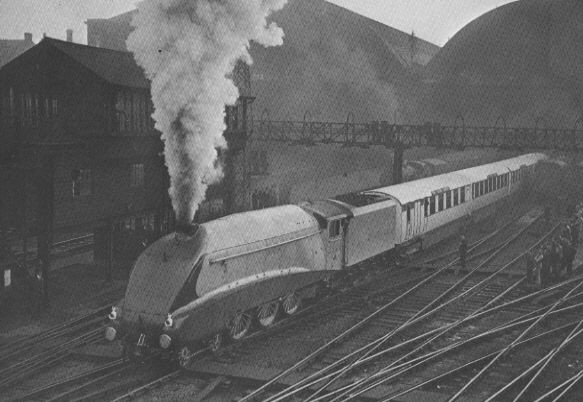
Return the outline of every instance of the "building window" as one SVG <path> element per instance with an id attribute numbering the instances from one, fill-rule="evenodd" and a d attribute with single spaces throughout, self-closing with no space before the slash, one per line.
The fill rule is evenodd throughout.
<path id="1" fill-rule="evenodd" d="M 41 110 L 40 109 L 40 102 L 39 95 L 35 93 L 33 104 L 31 110 L 32 108 L 32 118 L 31 116 L 32 124 L 35 128 L 39 125 L 40 115 Z"/>
<path id="2" fill-rule="evenodd" d="M 440 212 L 444 210 L 444 194 L 442 193 L 438 195 L 438 211 Z"/>
<path id="3" fill-rule="evenodd" d="M 52 101 L 52 116 L 54 116 L 58 115 L 59 109 L 58 102 L 57 98 L 53 98 Z"/>
<path id="4" fill-rule="evenodd" d="M 92 194 L 92 171 L 89 169 L 76 169 L 72 171 L 72 193 L 73 197 L 78 197 L 87 196 Z"/>
<path id="5" fill-rule="evenodd" d="M 436 208 L 436 196 L 432 196 L 430 199 L 430 215 L 431 215 L 435 214 Z"/>
<path id="6" fill-rule="evenodd" d="M 140 187 L 144 185 L 144 164 L 133 164 L 131 165 L 131 169 L 130 186 L 133 187 Z"/>
<path id="7" fill-rule="evenodd" d="M 458 205 L 459 201 L 458 193 L 458 189 L 454 189 L 453 192 L 453 205 L 456 206 Z"/>
<path id="8" fill-rule="evenodd" d="M 465 202 L 465 188 L 463 187 L 461 188 L 460 189 L 460 204 Z M 469 187 L 468 189 L 468 194 L 469 192 Z"/>
<path id="9" fill-rule="evenodd" d="M 11 86 L 9 96 L 9 112 L 10 116 L 15 116 L 15 99 L 14 90 Z"/>
<path id="10" fill-rule="evenodd" d="M 451 191 L 448 190 L 446 193 L 446 209 L 447 209 L 451 208 L 452 204 L 451 195 Z"/>

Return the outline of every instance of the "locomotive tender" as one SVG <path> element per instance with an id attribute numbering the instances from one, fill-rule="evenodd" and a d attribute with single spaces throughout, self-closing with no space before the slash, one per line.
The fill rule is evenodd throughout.
<path id="1" fill-rule="evenodd" d="M 299 310 L 302 299 L 313 296 L 317 286 L 337 272 L 394 249 L 419 242 L 432 244 L 455 233 L 471 214 L 474 219 L 490 215 L 500 201 L 508 199 L 527 183 L 539 161 L 547 159 L 545 155 L 532 153 L 498 162 L 445 174 L 326 200 L 270 208 L 234 214 L 193 227 L 192 233 L 173 233 L 156 241 L 138 257 L 130 277 L 124 299 L 112 311 L 106 333 L 107 340 L 121 339 L 128 348 L 149 347 L 171 351 L 183 365 L 188 362 L 193 350 L 205 342 L 217 348 L 225 335 L 238 340 L 248 333 L 253 321 L 264 327 L 271 325 L 280 313 L 292 314 Z"/>

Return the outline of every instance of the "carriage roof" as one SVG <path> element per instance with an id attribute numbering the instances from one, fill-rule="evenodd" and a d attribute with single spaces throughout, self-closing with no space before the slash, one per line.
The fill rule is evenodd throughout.
<path id="1" fill-rule="evenodd" d="M 526 154 L 521 156 L 501 161 L 457 171 L 390 186 L 364 192 L 370 194 L 384 194 L 396 200 L 402 205 L 429 197 L 442 191 L 452 190 L 476 182 L 483 180 L 492 175 L 499 175 L 507 173 L 511 170 L 516 170 L 525 165 L 533 165 L 547 157 L 543 154 Z"/>

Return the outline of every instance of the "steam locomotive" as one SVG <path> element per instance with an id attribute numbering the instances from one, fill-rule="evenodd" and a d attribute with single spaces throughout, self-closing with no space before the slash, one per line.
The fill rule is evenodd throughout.
<path id="1" fill-rule="evenodd" d="M 108 340 L 121 340 L 128 350 L 156 349 L 166 351 L 183 365 L 187 364 L 194 350 L 206 344 L 217 350 L 226 338 L 237 340 L 246 336 L 254 324 L 268 328 L 281 315 L 292 315 L 301 309 L 302 301 L 315 295 L 317 287 L 340 271 L 348 269 L 381 254 L 419 242 L 429 246 L 455 233 L 471 213 L 473 219 L 480 219 L 492 214 L 501 202 L 512 197 L 531 180 L 537 163 L 547 158 L 544 154 L 532 153 L 494 163 L 391 186 L 356 193 L 332 199 L 281 206 L 235 214 L 169 234 L 155 242 L 139 256 L 131 273 L 124 299 L 112 309 L 105 335 Z"/>

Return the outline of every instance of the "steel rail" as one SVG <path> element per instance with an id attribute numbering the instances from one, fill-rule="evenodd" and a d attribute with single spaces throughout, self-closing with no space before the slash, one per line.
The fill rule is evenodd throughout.
<path id="1" fill-rule="evenodd" d="M 64 400 L 65 397 L 72 395 L 78 392 L 83 389 L 98 383 L 109 378 L 111 378 L 128 369 L 136 366 L 135 362 L 125 359 L 120 359 L 122 367 L 118 368 L 112 372 L 104 374 L 100 376 L 82 384 L 72 389 L 63 392 L 44 402 L 54 402 Z M 151 361 L 159 355 L 155 354 L 149 356 L 142 361 L 143 362 Z M 93 395 L 97 395 L 106 392 L 110 391 L 111 389 L 101 390 L 92 394 Z M 74 400 L 81 400 L 88 399 L 88 396 L 82 396 Z"/>
<path id="2" fill-rule="evenodd" d="M 558 402 L 571 388 L 575 386 L 580 379 L 583 378 L 583 372 L 580 373 L 580 374 L 575 377 L 571 380 L 570 379 L 570 384 L 566 384 L 566 386 L 563 390 L 558 396 L 553 399 L 553 402 Z"/>
<path id="3" fill-rule="evenodd" d="M 399 300 L 430 280 L 455 264 L 460 258 L 456 258 L 424 279 L 418 284 L 387 304 L 381 307 L 358 323 L 319 348 L 311 354 L 276 376 L 267 383 L 242 399 L 240 402 L 244 402 L 254 397 L 272 384 L 282 378 L 309 361 L 324 351 L 333 344 L 341 340 L 351 332 L 359 328 L 379 313 L 383 311 Z M 468 250 L 470 252 L 501 231 L 513 223 L 514 223 L 518 220 L 514 220 L 496 230 L 475 243 L 473 247 Z"/>
<path id="4" fill-rule="evenodd" d="M 377 343 L 359 357 L 353 362 L 345 367 L 337 376 L 321 387 L 306 401 L 308 402 L 323 391 L 361 361 L 373 353 L 396 334 L 440 311 L 445 307 L 464 297 L 488 282 L 501 272 L 511 266 L 524 255 L 526 251 L 501 268 L 460 294 L 432 309 L 431 307 L 456 289 L 467 282 L 472 275 L 493 259 L 509 245 L 536 222 L 535 220 L 520 230 L 506 241 L 487 258 L 440 295 L 420 310 L 398 327 L 394 329 L 375 342 Z M 539 242 L 553 233 L 559 225 L 556 225 L 549 233 L 542 238 Z M 363 378 L 360 382 L 366 381 Z"/>
<path id="5" fill-rule="evenodd" d="M 87 240 L 94 237 L 94 235 L 92 234 L 88 234 L 86 235 L 81 236 L 74 238 L 68 239 L 53 243 L 51 246 L 52 248 L 57 247 L 64 245 L 71 244 L 69 243 L 74 243 L 81 240 Z"/>
<path id="6" fill-rule="evenodd" d="M 558 346 L 553 350 L 551 356 L 545 359 L 544 363 L 542 365 L 530 380 L 523 388 L 519 393 L 514 399 L 513 402 L 517 402 L 527 391 L 532 385 L 542 372 L 558 354 L 562 349 L 570 343 L 578 336 L 583 332 L 583 330 L 578 330 L 583 324 L 583 319 L 578 324 L 564 341 Z"/>
<path id="7" fill-rule="evenodd" d="M 96 318 L 91 321 L 80 323 L 76 326 L 71 328 L 67 331 L 63 331 L 58 333 L 54 333 L 49 336 L 47 336 L 37 339 L 34 343 L 23 345 L 20 347 L 15 347 L 11 352 L 4 355 L 0 357 L 0 361 L 4 361 L 16 355 L 21 355 L 21 354 L 31 350 L 38 345 L 39 342 L 49 342 L 68 335 L 81 331 L 81 330 L 94 325 L 102 321 L 102 318 Z M 0 373 L 5 370 L 6 369 L 0 369 Z"/>
<path id="8" fill-rule="evenodd" d="M 41 357 L 37 356 L 33 358 L 27 359 L 25 364 L 21 363 L 17 364 L 11 371 L 17 371 L 11 373 L 0 381 L 0 388 L 8 385 L 23 379 L 29 375 L 44 367 L 47 367 L 56 362 L 59 361 L 73 353 L 72 348 L 98 341 L 101 337 L 96 337 L 94 333 L 88 333 L 63 344 L 40 355 Z"/>
<path id="9" fill-rule="evenodd" d="M 31 336 L 22 338 L 16 340 L 0 346 L 0 359 L 3 359 L 2 352 L 5 350 L 12 350 L 20 344 L 38 342 L 54 335 L 55 334 L 67 333 L 68 329 L 94 316 L 105 314 L 111 307 L 110 305 L 100 307 L 95 310 L 80 317 L 68 321 Z"/>
<path id="10" fill-rule="evenodd" d="M 510 301 L 498 306 L 494 307 L 475 315 L 472 319 L 477 319 L 490 314 L 496 311 L 518 304 L 545 293 L 551 292 L 559 288 L 567 285 L 582 278 L 582 276 L 552 286 Z M 319 371 L 299 381 L 297 384 L 304 383 L 295 391 L 289 391 L 290 388 L 287 388 L 266 400 L 268 401 L 275 402 L 283 399 L 305 389 L 313 386 L 322 381 L 331 377 L 339 372 L 332 373 L 317 379 L 313 379 L 324 372 L 324 369 Z M 414 338 L 409 339 L 384 350 L 374 355 L 370 356 L 361 363 L 365 364 L 379 357 L 384 354 L 397 350 L 410 344 L 436 333 L 445 328 L 448 324 L 443 326 L 429 331 Z M 511 324 L 544 310 L 544 307 L 527 313 L 508 322 Z M 351 357 L 355 353 L 360 351 L 360 349 L 346 356 L 337 362 L 338 363 Z M 570 299 L 575 299 L 583 295 L 583 292 L 571 296 Z M 288 391 L 283 397 L 275 398 L 277 396 L 285 392 Z M 311 380 L 308 384 L 304 382 Z"/>
<path id="11" fill-rule="evenodd" d="M 579 329 L 583 323 L 582 319 L 569 334 L 564 339 L 561 344 L 549 351 L 545 356 L 541 358 L 533 365 L 521 373 L 485 400 L 484 402 L 489 402 L 494 400 L 532 372 L 538 368 L 538 370 L 526 385 L 512 401 L 520 399 L 534 381 L 551 361 L 559 352 L 564 347 L 570 343 L 574 339 L 583 332 L 583 330 Z"/>
<path id="12" fill-rule="evenodd" d="M 456 400 L 493 365 L 504 355 L 512 349 L 514 348 L 515 344 L 528 334 L 531 330 L 543 320 L 557 307 L 564 302 L 566 297 L 570 296 L 573 292 L 583 285 L 583 280 L 582 280 L 564 296 L 556 302 L 541 316 L 526 329 L 514 340 L 501 351 L 479 372 L 472 378 L 457 392 L 446 401 L 449 402 L 453 402 Z"/>
<path id="13" fill-rule="evenodd" d="M 36 355 L 5 368 L 0 370 L 0 378 L 4 377 L 4 374 L 17 369 L 30 363 L 35 361 L 40 357 L 51 354 L 56 351 L 75 343 L 79 340 L 95 334 L 101 331 L 100 327 L 99 329 L 94 329 L 81 335 L 77 337 L 49 348 Z"/>
<path id="14" fill-rule="evenodd" d="M 303 384 L 311 380 L 325 372 L 337 366 L 341 363 L 353 357 L 357 354 L 362 352 L 367 349 L 373 346 L 378 342 L 382 341 L 382 337 L 362 347 L 339 360 L 311 375 L 290 386 L 267 399 L 267 401 L 274 402 L 280 400 L 279 396 L 286 394 L 290 392 L 295 388 L 302 387 L 304 390 Z M 433 279 L 437 275 L 454 264 L 458 260 L 456 259 L 438 270 L 431 276 L 427 280 Z M 517 235 L 521 233 L 533 224 L 536 220 L 528 225 L 520 231 Z M 556 225 L 546 236 L 550 235 L 560 225 Z M 312 381 L 311 385 L 321 382 L 321 379 L 316 381 Z M 502 247 L 509 242 L 507 241 L 503 242 L 500 247 Z M 480 244 L 478 244 L 469 251 L 472 251 L 479 245 L 484 242 L 480 242 Z M 265 387 L 265 385 L 258 390 L 258 391 Z M 487 240 L 488 236 L 483 240 Z M 314 354 L 320 351 L 318 350 Z M 466 277 L 470 276 L 468 274 Z M 295 365 L 293 368 L 295 369 Z M 250 397 L 251 395 L 247 396 Z M 326 376 L 328 378 L 330 377 Z"/>
<path id="15" fill-rule="evenodd" d="M 455 263 L 451 262 L 433 273 L 428 275 L 420 282 L 388 303 L 382 306 L 356 324 L 323 345 L 306 357 L 293 365 L 250 394 L 243 398 L 240 402 L 244 402 L 254 397 L 267 388 L 267 387 L 303 365 L 322 353 L 334 344 L 348 336 L 368 322 L 379 314 L 417 289 L 436 276 L 440 274 Z"/>
<path id="16" fill-rule="evenodd" d="M 573 383 L 579 381 L 583 376 L 583 369 L 576 374 L 570 377 L 569 378 L 537 398 L 534 402 L 538 402 L 547 401 L 549 397 Z M 559 400 L 555 398 L 554 401 Z"/>
<path id="17" fill-rule="evenodd" d="M 471 249 L 475 249 L 475 246 L 479 246 L 503 230 L 509 227 L 513 224 L 517 222 L 517 219 L 508 222 L 499 228 L 481 238 L 480 238 L 468 246 Z M 423 261 L 422 264 L 431 264 L 435 262 L 456 254 L 459 251 L 455 249 L 450 251 Z"/>
<path id="18" fill-rule="evenodd" d="M 413 385 L 405 390 L 401 390 L 391 394 L 383 396 L 382 402 L 389 402 L 394 400 L 418 389 L 425 387 L 459 372 L 463 372 L 471 367 L 480 363 L 494 356 L 500 349 L 483 356 L 462 365 L 417 384 Z M 567 329 L 575 325 L 575 321 L 571 323 L 566 324 L 557 328 L 549 330 L 531 337 L 520 342 L 519 345 L 523 345 Z"/>
<path id="19" fill-rule="evenodd" d="M 49 367 L 58 362 L 73 354 L 73 350 L 63 350 L 57 351 L 51 355 L 45 357 L 41 360 L 32 363 L 27 366 L 22 368 L 11 376 L 5 379 L 0 386 L 5 386 L 23 380 L 41 369 Z M 97 342 L 101 338 L 87 338 L 79 343 L 71 346 L 76 347 Z"/>
<path id="20" fill-rule="evenodd" d="M 443 330 L 436 334 L 431 338 L 427 340 L 413 350 L 395 360 L 392 364 L 384 368 L 387 369 L 417 352 L 430 343 L 434 341 L 456 327 L 470 320 L 496 302 L 501 299 L 520 284 L 524 279 L 524 277 L 510 286 L 499 295 L 470 314 L 450 324 L 447 324 Z M 557 224 L 536 242 L 525 251 L 481 281 L 477 283 L 459 295 L 448 301 L 447 304 L 463 297 L 491 280 L 499 274 L 516 263 L 528 252 L 537 246 L 553 234 L 560 224 Z M 312 397 L 318 393 L 325 387 L 330 385 L 330 382 L 315 393 Z M 359 383 L 365 382 L 367 380 L 362 378 Z M 339 399 L 342 395 L 333 400 Z M 344 370 L 348 371 L 351 367 Z M 359 384 L 355 383 L 355 387 Z M 517 234 L 520 235 L 522 231 Z"/>
<path id="21" fill-rule="evenodd" d="M 123 359 L 118 359 L 99 367 L 95 369 L 89 370 L 72 377 L 35 389 L 24 395 L 18 397 L 15 401 L 27 401 L 32 399 L 32 398 L 60 387 L 72 384 L 78 381 L 110 369 L 115 368 L 128 362 L 127 360 L 122 358 Z"/>
<path id="22" fill-rule="evenodd" d="M 70 390 L 65 391 L 45 401 L 46 402 L 51 402 L 62 401 L 66 397 L 70 395 L 74 394 L 83 389 L 107 379 L 111 378 L 129 369 L 132 365 L 126 365 L 122 367 L 118 367 L 115 371 L 101 375 Z"/>
<path id="23" fill-rule="evenodd" d="M 458 349 L 463 346 L 493 335 L 510 330 L 537 320 L 545 314 L 519 321 L 512 320 L 510 323 L 507 323 L 474 336 L 466 340 L 455 343 L 444 347 L 436 351 L 428 353 L 426 358 L 410 366 L 387 377 L 380 378 L 388 372 L 379 371 L 367 379 L 371 384 L 366 387 L 351 394 L 343 401 L 348 401 L 383 384 L 404 374 L 418 367 L 435 359 L 435 358 Z M 578 304 L 560 309 L 551 313 L 552 315 L 576 309 L 583 307 L 583 303 Z M 352 383 L 344 388 L 342 391 L 352 387 Z M 341 390 L 337 390 L 332 393 L 337 393 Z M 387 371 L 394 371 L 392 368 Z M 494 352 L 494 356 L 499 352 Z M 505 346 L 501 351 L 506 349 Z"/>
<path id="24" fill-rule="evenodd" d="M 347 337 L 365 324 L 400 300 L 426 283 L 430 280 L 450 267 L 454 263 L 451 263 L 428 275 L 421 281 L 405 292 L 381 307 L 351 327 L 323 345 L 290 367 L 284 370 L 257 389 L 248 395 L 242 398 L 239 402 L 245 402 L 250 400 L 265 390 L 270 386 L 279 380 L 315 358 L 336 343 Z"/>
<path id="25" fill-rule="evenodd" d="M 118 397 L 110 402 L 119 402 L 131 398 L 140 392 L 160 383 L 168 380 L 173 378 L 177 376 L 181 373 L 181 370 L 176 370 L 157 379 L 139 387 L 130 391 L 123 395 Z"/>

